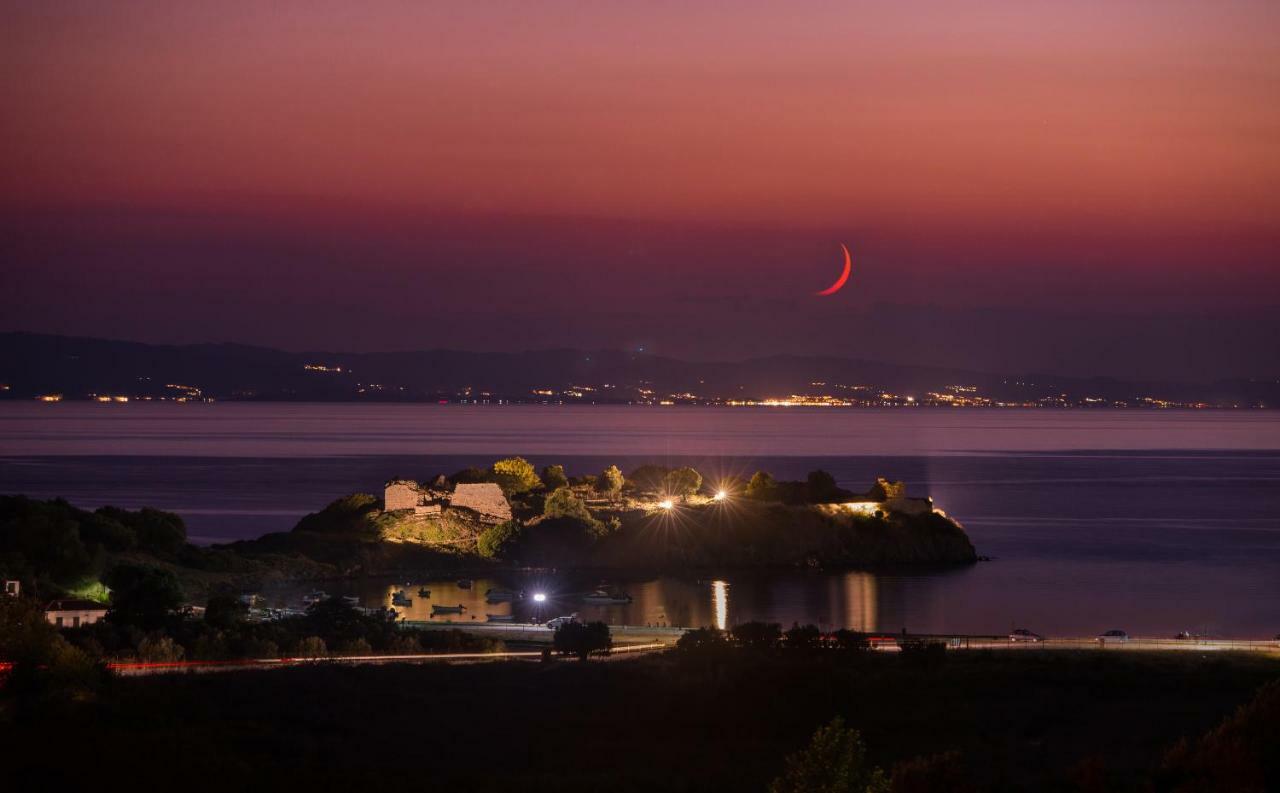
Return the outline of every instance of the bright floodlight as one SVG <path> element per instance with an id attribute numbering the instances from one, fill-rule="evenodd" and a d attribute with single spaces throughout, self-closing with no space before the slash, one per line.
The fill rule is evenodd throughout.
<path id="1" fill-rule="evenodd" d="M 671 499 L 666 499 L 659 502 L 658 506 L 664 510 L 669 510 L 674 507 L 674 503 Z"/>
<path id="2" fill-rule="evenodd" d="M 714 501 L 723 501 L 728 498 L 728 493 L 724 490 L 718 490 L 714 496 Z"/>
<path id="3" fill-rule="evenodd" d="M 540 603 L 547 601 L 547 594 L 540 592 L 533 594 L 533 601 Z"/>

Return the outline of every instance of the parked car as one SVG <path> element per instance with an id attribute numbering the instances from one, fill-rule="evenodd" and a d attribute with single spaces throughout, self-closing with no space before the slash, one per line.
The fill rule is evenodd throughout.
<path id="1" fill-rule="evenodd" d="M 556 617 L 545 623 L 545 627 L 554 630 L 559 628 L 564 625 L 578 621 L 575 613 L 574 615 Z"/>
<path id="2" fill-rule="evenodd" d="M 1129 636 L 1126 631 L 1118 629 L 1113 629 L 1105 632 L 1097 637 L 1098 643 L 1124 643 L 1129 640 Z"/>
<path id="3" fill-rule="evenodd" d="M 1010 633 L 1008 638 L 1010 642 L 1030 642 L 1035 643 L 1044 641 L 1044 637 L 1025 628 L 1017 628 Z"/>

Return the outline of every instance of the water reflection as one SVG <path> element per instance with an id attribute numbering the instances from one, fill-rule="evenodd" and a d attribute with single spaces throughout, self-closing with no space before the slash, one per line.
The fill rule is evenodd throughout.
<path id="1" fill-rule="evenodd" d="M 902 629 L 909 618 L 922 629 L 947 614 L 938 608 L 939 586 L 949 574 L 904 577 L 882 576 L 867 572 L 822 573 L 775 572 L 734 574 L 712 579 L 674 576 L 604 580 L 568 573 L 550 576 L 503 574 L 474 579 L 470 587 L 460 586 L 458 580 L 436 578 L 398 581 L 334 582 L 328 594 L 355 595 L 365 607 L 393 607 L 404 619 L 414 621 L 468 623 L 503 621 L 538 623 L 560 616 L 576 615 L 583 620 L 630 625 L 729 628 L 738 623 L 757 620 L 790 625 L 795 622 L 816 624 L 825 629 L 845 628 L 865 632 Z M 586 594 L 601 588 L 631 597 L 630 602 L 604 604 L 584 602 Z M 268 594 L 274 606 L 295 606 L 306 590 L 298 588 Z M 486 594 L 499 591 L 516 593 L 513 600 L 490 601 Z M 534 593 L 546 593 L 545 602 L 536 602 Z M 733 594 L 733 609 L 730 613 L 730 590 Z"/>
<path id="2" fill-rule="evenodd" d="M 728 622 L 728 583 L 722 580 L 714 580 L 712 584 L 712 601 L 715 614 L 715 627 L 721 630 L 725 630 L 729 627 Z"/>

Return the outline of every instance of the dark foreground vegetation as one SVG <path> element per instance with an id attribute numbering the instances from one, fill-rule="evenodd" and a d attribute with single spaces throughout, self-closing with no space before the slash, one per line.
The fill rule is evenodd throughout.
<path id="1" fill-rule="evenodd" d="M 185 790 L 274 789 L 388 789 L 498 791 L 895 791 L 902 793 L 989 791 L 1269 791 L 1280 782 L 1280 661 L 1257 655 L 1057 652 L 951 653 L 924 647 L 903 654 L 868 653 L 852 633 L 835 642 L 809 641 L 805 630 L 781 639 L 773 628 L 757 625 L 738 628 L 732 638 L 704 631 L 665 655 L 608 662 L 559 661 L 375 667 L 316 666 L 269 671 L 106 679 L 74 696 L 39 699 L 10 687 L 0 692 L 0 744 L 6 748 L 5 778 L 19 790 L 86 789 L 180 785 Z"/>

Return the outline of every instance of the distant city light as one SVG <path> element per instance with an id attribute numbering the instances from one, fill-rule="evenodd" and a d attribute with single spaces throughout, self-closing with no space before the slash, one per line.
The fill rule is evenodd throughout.
<path id="1" fill-rule="evenodd" d="M 547 598 L 547 594 L 540 592 L 533 594 L 533 600 L 538 603 L 546 602 Z"/>
<path id="2" fill-rule="evenodd" d="M 669 510 L 674 507 L 674 503 L 671 499 L 666 499 L 659 502 L 658 506 L 664 510 Z"/>
<path id="3" fill-rule="evenodd" d="M 728 493 L 724 490 L 718 490 L 713 497 L 715 501 L 725 501 L 728 497 Z"/>

